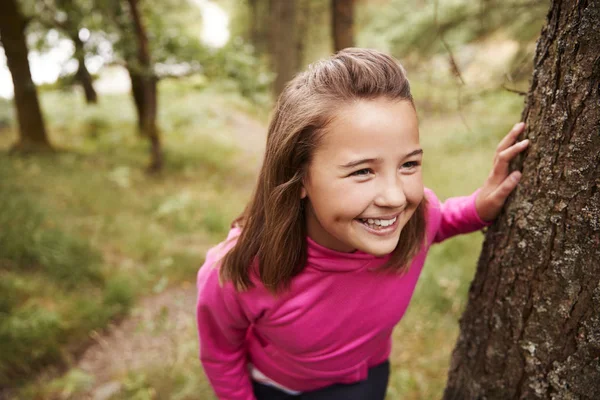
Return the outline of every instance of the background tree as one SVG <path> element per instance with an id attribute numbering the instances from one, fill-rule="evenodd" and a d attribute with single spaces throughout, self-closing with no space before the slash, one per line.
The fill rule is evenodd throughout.
<path id="1" fill-rule="evenodd" d="M 97 103 L 97 94 L 93 86 L 93 82 L 92 77 L 87 68 L 85 62 L 86 53 L 84 40 L 80 37 L 80 30 L 85 27 L 85 19 L 94 12 L 93 2 L 86 0 L 46 0 L 41 2 L 37 3 L 38 12 L 34 14 L 34 18 L 48 29 L 56 29 L 73 42 L 75 50 L 73 56 L 78 61 L 78 68 L 75 74 L 76 81 L 80 84 L 83 89 L 87 104 L 93 104 Z"/>
<path id="2" fill-rule="evenodd" d="M 273 89 L 275 96 L 279 95 L 288 81 L 292 79 L 297 70 L 299 63 L 299 58 L 297 44 L 297 38 L 299 34 L 297 24 L 297 2 L 287 1 L 270 0 L 270 13 L 271 19 L 270 24 L 271 28 L 270 35 L 270 49 L 273 67 L 276 77 L 273 85 Z"/>
<path id="3" fill-rule="evenodd" d="M 28 58 L 28 51 L 25 34 L 26 21 L 19 9 L 16 0 L 5 0 L 0 3 L 0 40 L 3 45 L 7 60 L 7 64 L 12 76 L 14 88 L 14 99 L 19 129 L 19 141 L 14 148 L 25 150 L 35 148 L 42 149 L 51 147 L 48 140 L 35 86 L 32 80 Z"/>
<path id="4" fill-rule="evenodd" d="M 254 49 L 255 53 L 260 56 L 265 54 L 268 50 L 269 46 L 269 32 L 270 0 L 247 0 L 248 5 L 247 36 Z"/>
<path id="5" fill-rule="evenodd" d="M 113 38 L 112 45 L 115 50 L 115 62 L 123 65 L 127 70 L 131 80 L 132 95 L 137 115 L 139 132 L 151 141 L 151 154 L 150 171 L 160 170 L 162 166 L 160 131 L 157 120 L 158 104 L 158 84 L 160 79 L 188 75 L 200 70 L 201 66 L 196 59 L 203 53 L 193 20 L 197 23 L 199 15 L 185 0 L 169 0 L 158 3 L 142 2 L 135 0 L 105 0 L 97 4 L 104 13 L 106 37 Z"/>
<path id="6" fill-rule="evenodd" d="M 600 31 L 596 28 L 600 17 L 600 3 L 574 0 L 554 0 L 536 49 L 533 78 L 522 116 L 528 127 L 526 135 L 532 141 L 527 155 L 512 166 L 524 170 L 520 186 L 509 200 L 503 213 L 487 233 L 476 274 L 470 289 L 468 305 L 461 321 L 461 331 L 452 359 L 444 399 L 522 399 L 543 398 L 566 399 L 600 398 L 600 184 Z"/>
<path id="7" fill-rule="evenodd" d="M 345 48 L 354 46 L 354 0 L 331 0 L 331 12 L 332 22 L 331 20 L 332 35 L 334 46 L 334 51 L 336 52 Z"/>
<path id="8" fill-rule="evenodd" d="M 141 128 L 144 133 L 149 139 L 151 143 L 151 159 L 150 170 L 157 171 L 161 169 L 163 163 L 161 145 L 156 121 L 157 117 L 157 78 L 152 68 L 148 37 L 146 31 L 138 6 L 137 0 L 127 0 L 129 5 L 137 43 L 137 59 L 133 60 L 130 64 L 129 70 L 132 77 L 132 88 L 134 93 L 138 93 L 136 101 L 141 103 L 139 107 L 142 111 L 140 118 Z"/>

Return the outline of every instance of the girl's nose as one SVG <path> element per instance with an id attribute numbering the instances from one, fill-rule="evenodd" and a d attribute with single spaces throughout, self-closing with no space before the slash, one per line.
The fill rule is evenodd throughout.
<path id="1" fill-rule="evenodd" d="M 399 179 L 394 179 L 394 182 L 385 182 L 382 186 L 376 199 L 375 204 L 381 207 L 394 208 L 403 208 L 406 204 L 407 201 L 402 181 Z"/>

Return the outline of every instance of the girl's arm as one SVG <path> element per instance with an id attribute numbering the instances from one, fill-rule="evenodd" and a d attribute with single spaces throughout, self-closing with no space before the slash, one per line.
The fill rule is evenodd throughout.
<path id="1" fill-rule="evenodd" d="M 478 214 L 476 208 L 476 199 L 482 189 L 478 189 L 472 194 L 468 196 L 456 197 L 449 198 L 445 202 L 441 203 L 432 191 L 428 193 L 428 200 L 433 214 L 438 214 L 439 226 L 436 232 L 433 243 L 438 243 L 455 235 L 469 233 L 483 228 L 492 224 L 492 222 L 483 221 Z"/>
<path id="2" fill-rule="evenodd" d="M 255 400 L 247 366 L 247 357 L 245 345 L 245 336 L 250 322 L 241 305 L 237 294 L 229 282 L 222 286 L 219 282 L 218 269 L 209 264 L 210 256 L 199 272 L 198 277 L 197 323 L 200 345 L 200 359 L 206 374 L 218 398 L 230 400 Z"/>

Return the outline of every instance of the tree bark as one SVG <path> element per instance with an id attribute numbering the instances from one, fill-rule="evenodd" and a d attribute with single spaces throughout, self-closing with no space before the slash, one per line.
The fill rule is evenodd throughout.
<path id="1" fill-rule="evenodd" d="M 600 1 L 554 0 L 537 46 L 532 82 L 523 116 L 528 127 L 525 134 L 531 141 L 527 154 L 515 161 L 512 167 L 524 170 L 521 182 L 495 224 L 487 232 L 475 277 L 470 289 L 469 300 L 460 324 L 461 331 L 452 358 L 444 399 L 600 399 L 600 92 Z"/>
<path id="2" fill-rule="evenodd" d="M 97 94 L 93 86 L 92 78 L 85 64 L 85 55 L 84 44 L 79 37 L 77 32 L 71 36 L 71 40 L 74 42 L 75 48 L 75 57 L 78 62 L 78 69 L 76 73 L 77 79 L 83 88 L 87 104 L 97 104 Z"/>
<path id="3" fill-rule="evenodd" d="M 336 52 L 348 47 L 354 47 L 354 0 L 331 0 L 331 11 L 332 21 L 331 25 L 332 29 L 332 34 L 334 45 L 334 51 Z"/>
<path id="4" fill-rule="evenodd" d="M 144 135 L 149 138 L 151 145 L 151 162 L 149 168 L 150 172 L 156 172 L 162 169 L 163 164 L 161 144 L 157 122 L 157 84 L 158 80 L 152 68 L 148 39 L 137 5 L 137 0 L 127 0 L 129 5 L 133 20 L 138 48 L 137 63 L 129 66 L 132 83 L 132 91 L 137 110 L 140 117 L 138 122 Z"/>
<path id="5" fill-rule="evenodd" d="M 299 33 L 297 29 L 296 4 L 294 1 L 290 1 L 270 0 L 271 24 L 270 41 L 273 69 L 276 73 L 276 77 L 273 86 L 275 97 L 280 94 L 288 81 L 292 79 L 297 70 L 299 64 L 298 57 L 298 51 L 297 36 Z"/>
<path id="6" fill-rule="evenodd" d="M 25 35 L 26 22 L 18 7 L 16 0 L 1 0 L 0 5 L 0 39 L 3 45 L 9 69 L 12 77 L 14 88 L 14 99 L 19 129 L 19 141 L 15 146 L 15 150 L 42 150 L 51 148 L 47 135 L 41 110 L 38 99 L 36 87 L 32 81 L 28 59 L 28 52 Z"/>

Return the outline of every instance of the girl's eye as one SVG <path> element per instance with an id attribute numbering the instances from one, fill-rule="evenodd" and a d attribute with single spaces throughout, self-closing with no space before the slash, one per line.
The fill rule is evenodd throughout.
<path id="1" fill-rule="evenodd" d="M 366 176 L 370 174 L 371 174 L 372 171 L 370 169 L 364 168 L 365 169 L 358 170 L 350 174 L 350 176 Z"/>
<path id="2" fill-rule="evenodd" d="M 419 166 L 419 162 L 417 161 L 411 161 L 403 164 L 403 167 L 407 169 L 415 168 L 415 167 Z"/>

